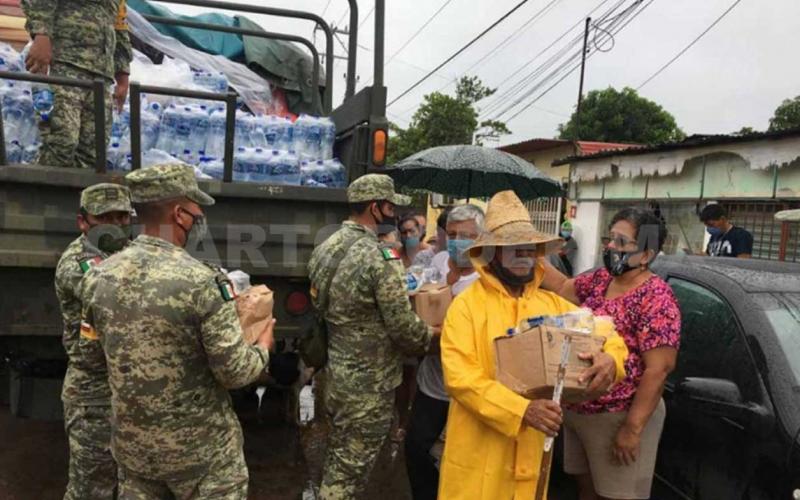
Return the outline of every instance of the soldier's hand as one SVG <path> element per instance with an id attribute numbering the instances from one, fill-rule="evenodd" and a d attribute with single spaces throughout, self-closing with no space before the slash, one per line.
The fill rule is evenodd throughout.
<path id="1" fill-rule="evenodd" d="M 40 34 L 35 36 L 34 40 L 29 51 L 25 62 L 26 68 L 30 73 L 47 74 L 52 58 L 52 48 L 50 36 Z"/>
<path id="2" fill-rule="evenodd" d="M 274 328 L 276 321 L 273 317 L 267 324 L 263 332 L 259 336 L 256 342 L 256 345 L 266 350 L 271 351 L 274 346 Z"/>
<path id="3" fill-rule="evenodd" d="M 129 89 L 129 75 L 126 73 L 117 73 L 115 77 L 116 84 L 114 88 L 113 97 L 114 104 L 118 112 L 122 112 Z"/>

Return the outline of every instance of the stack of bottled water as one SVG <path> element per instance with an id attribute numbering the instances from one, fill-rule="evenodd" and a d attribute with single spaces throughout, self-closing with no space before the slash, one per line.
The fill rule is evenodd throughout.
<path id="1" fill-rule="evenodd" d="M 0 102 L 2 102 L 2 111 L 7 159 L 8 163 L 35 163 L 38 158 L 40 145 L 39 122 L 48 120 L 53 104 L 53 94 L 48 85 L 36 83 L 32 85 L 27 82 L 2 80 L 0 84 Z M 24 61 L 31 44 L 25 47 L 22 53 L 18 53 L 8 44 L 0 43 L 0 71 L 26 72 Z"/>
<path id="2" fill-rule="evenodd" d="M 228 89 L 228 82 L 224 73 L 220 72 L 214 72 L 192 68 L 193 83 L 199 87 L 210 92 L 219 93 L 226 93 Z"/>

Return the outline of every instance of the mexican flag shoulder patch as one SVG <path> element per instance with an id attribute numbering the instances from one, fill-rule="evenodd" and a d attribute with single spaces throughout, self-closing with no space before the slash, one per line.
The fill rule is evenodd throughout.
<path id="1" fill-rule="evenodd" d="M 227 280 L 220 280 L 217 284 L 223 300 L 228 301 L 234 300 L 237 296 L 235 292 L 234 288 L 231 282 Z"/>
<path id="2" fill-rule="evenodd" d="M 400 256 L 396 249 L 390 248 L 382 248 L 381 250 L 384 260 L 396 260 L 400 259 Z"/>
<path id="3" fill-rule="evenodd" d="M 92 256 L 86 257 L 82 256 L 78 261 L 81 270 L 84 274 L 88 272 L 91 268 L 98 264 L 103 260 L 101 256 Z"/>

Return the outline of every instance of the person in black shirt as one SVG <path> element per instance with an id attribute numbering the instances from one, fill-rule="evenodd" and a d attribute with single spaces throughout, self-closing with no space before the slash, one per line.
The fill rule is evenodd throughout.
<path id="1" fill-rule="evenodd" d="M 700 219 L 706 226 L 707 230 L 711 237 L 705 253 L 713 257 L 724 257 L 747 258 L 752 257 L 753 235 L 744 229 L 735 226 L 728 221 L 726 211 L 720 204 L 713 204 L 705 207 L 700 214 Z"/>

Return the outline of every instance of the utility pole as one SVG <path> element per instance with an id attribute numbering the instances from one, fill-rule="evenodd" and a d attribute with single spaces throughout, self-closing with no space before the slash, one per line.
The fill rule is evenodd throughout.
<path id="1" fill-rule="evenodd" d="M 581 107 L 582 103 L 585 69 L 586 57 L 588 49 L 588 41 L 591 21 L 591 17 L 587 17 L 585 24 L 585 31 L 584 35 L 582 55 L 579 88 L 579 93 L 577 102 L 575 126 L 575 141 L 580 140 L 580 129 Z"/>

